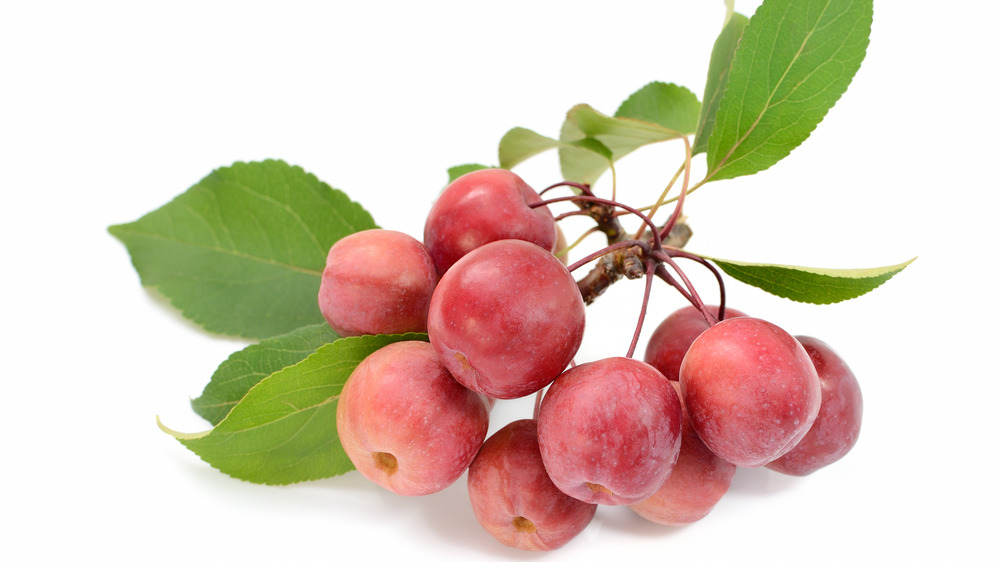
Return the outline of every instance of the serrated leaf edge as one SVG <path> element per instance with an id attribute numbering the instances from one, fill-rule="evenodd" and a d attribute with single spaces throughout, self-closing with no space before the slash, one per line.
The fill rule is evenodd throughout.
<path id="1" fill-rule="evenodd" d="M 702 257 L 715 263 L 724 269 L 726 265 L 784 269 L 798 271 L 832 279 L 873 279 L 883 276 L 887 276 L 879 284 L 851 297 L 822 301 L 806 300 L 776 293 L 763 287 L 749 283 L 748 284 L 771 294 L 797 302 L 812 304 L 833 304 L 856 298 L 868 293 L 877 288 L 904 269 L 916 260 L 918 256 L 899 264 L 872 268 L 851 268 L 837 269 L 764 263 L 743 262 L 734 260 L 727 260 L 701 255 Z M 741 270 L 741 274 L 751 278 L 758 279 L 758 277 Z M 771 280 L 767 280 L 770 284 L 785 286 Z M 848 272 L 865 273 L 863 274 L 848 274 Z"/>

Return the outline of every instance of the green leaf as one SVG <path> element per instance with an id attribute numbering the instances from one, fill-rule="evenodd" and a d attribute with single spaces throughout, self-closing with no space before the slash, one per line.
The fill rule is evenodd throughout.
<path id="1" fill-rule="evenodd" d="M 586 137 L 569 142 L 563 142 L 544 136 L 525 128 L 515 127 L 507 132 L 501 139 L 499 147 L 500 167 L 509 169 L 529 158 L 547 150 L 555 148 L 571 149 L 589 153 L 591 157 L 610 165 L 611 153 L 604 145 L 595 139 Z"/>
<path id="2" fill-rule="evenodd" d="M 818 304 L 830 304 L 858 297 L 875 289 L 913 262 L 916 258 L 897 265 L 864 269 L 827 269 L 769 264 L 749 263 L 705 257 L 715 263 L 726 273 L 737 280 L 762 289 L 772 294 L 799 302 Z"/>
<path id="3" fill-rule="evenodd" d="M 426 340 L 426 334 L 363 336 L 344 338 L 325 345 L 302 361 L 269 376 L 254 386 L 220 423 L 210 430 L 198 433 L 182 433 L 169 429 L 158 420 L 159 427 L 211 465 L 226 474 L 250 482 L 268 484 L 286 484 L 335 476 L 352 470 L 353 466 L 340 445 L 336 425 L 337 405 L 342 388 L 355 367 L 366 357 L 377 349 L 397 341 L 419 339 Z"/>
<path id="4" fill-rule="evenodd" d="M 667 129 L 686 134 L 694 132 L 697 127 L 701 105 L 696 96 L 688 89 L 677 85 L 659 82 L 652 82 L 641 88 L 624 101 L 615 113 L 615 117 L 639 120 L 659 125 Z"/>
<path id="5" fill-rule="evenodd" d="M 559 141 L 539 134 L 531 130 L 520 127 L 511 128 L 501 139 L 498 150 L 500 167 L 510 169 L 529 158 L 547 150 L 561 146 Z"/>
<path id="6" fill-rule="evenodd" d="M 872 0 L 767 0 L 759 8 L 746 26 L 735 52 L 723 95 L 715 115 L 715 123 L 708 141 L 707 156 L 708 171 L 705 182 L 752 174 L 766 169 L 786 156 L 807 138 L 847 88 L 865 56 L 872 19 Z"/>
<path id="7" fill-rule="evenodd" d="M 449 184 L 465 174 L 478 170 L 491 168 L 491 166 L 482 165 L 480 164 L 471 163 L 451 167 L 447 169 L 448 177 L 448 182 Z"/>
<path id="8" fill-rule="evenodd" d="M 561 126 L 560 139 L 569 146 L 560 147 L 559 154 L 561 173 L 565 180 L 590 184 L 595 183 L 602 173 L 613 165 L 613 154 L 610 158 L 585 150 L 573 146 L 573 143 L 583 143 L 587 138 L 586 134 L 568 117 Z"/>
<path id="9" fill-rule="evenodd" d="M 671 129 L 662 124 L 626 117 L 615 117 L 604 115 L 586 104 L 577 105 L 569 111 L 560 133 L 560 141 L 578 145 L 583 139 L 591 138 L 599 142 L 612 153 L 611 161 L 591 151 L 586 152 L 575 148 L 561 147 L 559 153 L 563 176 L 567 180 L 593 184 L 617 160 L 645 145 L 678 138 L 693 133 L 697 122 L 698 102 L 694 94 L 683 88 L 668 88 L 677 98 L 659 105 L 647 101 L 645 97 L 660 88 L 654 86 L 626 106 L 625 113 L 634 112 L 661 119 L 681 129 Z M 680 108 L 677 118 L 667 117 L 660 110 L 673 104 Z"/>
<path id="10" fill-rule="evenodd" d="M 328 324 L 324 323 L 298 329 L 288 334 L 263 340 L 234 353 L 218 367 L 199 398 L 192 400 L 192 407 L 200 415 L 214 425 L 218 424 L 254 385 L 273 373 L 302 361 L 323 345 L 332 342 L 339 337 Z"/>
<path id="11" fill-rule="evenodd" d="M 109 231 L 126 245 L 143 284 L 158 288 L 184 315 L 209 331 L 254 338 L 281 335 L 299 327 L 324 322 L 316 300 L 327 253 L 334 242 L 351 233 L 377 227 L 369 214 L 345 195 L 297 167 L 275 160 L 236 164 L 216 170 L 174 200 L 134 222 L 110 227 Z"/>
<path id="12" fill-rule="evenodd" d="M 716 112 L 724 92 L 732 60 L 736 47 L 749 19 L 739 13 L 731 12 L 731 3 L 727 15 L 727 21 L 715 42 L 711 55 L 701 111 L 693 147 L 693 155 L 707 151 L 708 140 L 714 128 Z"/>

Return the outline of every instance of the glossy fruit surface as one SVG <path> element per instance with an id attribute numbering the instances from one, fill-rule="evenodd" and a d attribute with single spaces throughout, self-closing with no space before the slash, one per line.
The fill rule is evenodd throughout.
<path id="1" fill-rule="evenodd" d="M 736 471 L 736 466 L 720 458 L 707 448 L 691 426 L 688 412 L 682 401 L 683 425 L 680 451 L 674 467 L 663 486 L 647 499 L 629 506 L 636 513 L 649 520 L 663 525 L 674 526 L 686 525 L 703 518 L 711 511 L 728 490 Z M 671 381 L 675 389 L 680 392 L 679 382 Z"/>
<path id="2" fill-rule="evenodd" d="M 668 380 L 652 367 L 640 361 L 621 357 L 611 357 L 571 368 L 558 378 L 544 394 L 538 418 L 539 443 L 543 461 L 552 480 L 564 493 L 587 502 L 614 505 L 635 503 L 650 496 L 663 484 L 673 467 L 679 451 L 681 430 L 681 410 L 679 398 Z"/>
<path id="3" fill-rule="evenodd" d="M 709 448 L 720 457 L 738 466 L 749 467 L 763 466 L 792 449 L 810 428 L 819 410 L 821 399 L 819 378 L 808 354 L 798 341 L 782 329 L 766 321 L 749 317 L 736 317 L 721 322 L 706 331 L 693 342 L 682 363 L 679 380 L 694 429 Z"/>
<path id="4" fill-rule="evenodd" d="M 860 387 L 852 371 L 838 354 L 828 345 L 819 339 L 806 336 L 796 336 L 807 352 L 815 365 L 820 380 L 822 400 L 818 416 L 807 434 L 791 451 L 767 465 L 771 469 L 787 474 L 801 476 L 809 474 L 842 458 L 854 447 L 860 433 L 862 417 L 863 403 Z"/>
<path id="5" fill-rule="evenodd" d="M 493 241 L 508 239 L 518 239 L 530 242 L 550 251 L 554 249 L 557 238 L 556 224 L 550 210 L 544 206 L 531 209 L 530 204 L 542 202 L 540 196 L 517 175 L 505 169 L 491 168 L 471 172 L 456 179 L 440 194 L 427 216 L 424 231 L 424 242 L 440 274 L 445 272 L 459 259 L 474 249 Z"/>
<path id="6" fill-rule="evenodd" d="M 363 360 L 349 377 L 340 395 L 337 410 L 337 429 L 341 445 L 359 472 L 377 484 L 403 495 L 423 495 L 439 491 L 458 479 L 472 461 L 487 435 L 489 418 L 487 400 L 457 383 L 441 364 L 429 342 L 405 341 L 386 345 Z"/>
<path id="7" fill-rule="evenodd" d="M 473 390 L 494 398 L 506 399 L 526 396 L 546 386 L 562 372 L 573 358 L 582 340 L 585 322 L 584 305 L 575 281 L 564 265 L 550 253 L 536 245 L 519 240 L 504 240 L 487 244 L 464 256 L 443 276 L 431 300 L 428 323 L 429 338 L 444 363 L 459 382 Z"/>
<path id="8" fill-rule="evenodd" d="M 481 525 L 504 545 L 526 550 L 551 550 L 561 546 L 580 533 L 592 519 L 596 511 L 596 505 L 580 501 L 566 495 L 555 486 L 544 469 L 538 445 L 537 424 L 533 419 L 521 419 L 513 422 L 502 428 L 487 439 L 469 469 L 468 490 L 474 513 Z"/>
<path id="9" fill-rule="evenodd" d="M 680 366 L 687 351 L 694 340 L 710 326 L 702 313 L 693 306 L 686 306 L 668 315 L 657 327 L 651 335 L 645 351 L 644 361 L 655 367 L 669 379 L 675 381 L 679 379 Z M 727 307 L 725 314 L 726 318 L 740 317 L 746 314 Z M 719 313 L 719 306 L 710 305 L 706 307 L 712 315 L 717 318 Z"/>
<path id="10" fill-rule="evenodd" d="M 322 276 L 318 298 L 319 309 L 335 332 L 344 337 L 367 334 L 392 334 L 412 332 L 425 332 L 429 303 L 438 279 L 434 265 L 423 244 L 405 233 L 390 230 L 374 229 L 355 233 L 341 239 L 331 247 Z"/>

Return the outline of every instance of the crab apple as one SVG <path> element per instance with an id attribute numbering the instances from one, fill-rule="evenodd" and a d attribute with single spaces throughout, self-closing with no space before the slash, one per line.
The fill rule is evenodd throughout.
<path id="1" fill-rule="evenodd" d="M 590 523 L 596 511 L 596 504 L 586 503 L 566 495 L 555 486 L 544 469 L 539 451 L 536 422 L 530 418 L 512 422 L 499 430 L 487 439 L 470 466 L 468 474 L 468 491 L 474 514 L 481 525 L 502 544 L 524 550 L 550 550 L 560 547 L 577 535 Z"/>
<path id="2" fill-rule="evenodd" d="M 425 331 L 430 300 L 438 278 L 433 262 L 422 243 L 404 233 L 390 230 L 372 229 L 351 234 L 337 241 L 329 251 L 318 294 L 318 303 L 322 314 L 335 332 L 344 337 L 368 334 L 390 334 Z"/>
<path id="3" fill-rule="evenodd" d="M 682 431 L 680 451 L 673 469 L 664 484 L 650 497 L 628 507 L 645 519 L 667 526 L 682 526 L 704 518 L 715 506 L 728 490 L 736 471 L 736 466 L 720 458 L 705 446 L 692 427 L 687 409 L 682 400 Z M 679 382 L 671 381 L 675 391 L 680 392 Z"/>
<path id="4" fill-rule="evenodd" d="M 801 476 L 807 475 L 838 460 L 847 454 L 854 446 L 860 433 L 863 405 L 860 387 L 854 374 L 843 360 L 831 347 L 821 340 L 806 336 L 796 336 L 811 358 L 819 376 L 822 398 L 818 416 L 809 431 L 797 445 L 786 454 L 767 464 L 768 468 L 790 475 Z"/>
<path id="5" fill-rule="evenodd" d="M 644 362 L 622 357 L 611 357 L 573 367 L 558 377 L 545 394 L 538 415 L 539 446 L 544 464 L 553 482 L 566 494 L 586 502 L 613 505 L 632 504 L 647 498 L 660 488 L 673 468 L 679 452 L 681 429 L 681 409 L 679 397 L 667 378 Z"/>
<path id="6" fill-rule="evenodd" d="M 753 317 L 735 317 L 718 323 L 704 332 L 693 342 L 682 363 L 679 380 L 692 425 L 705 444 L 718 456 L 738 466 L 747 467 L 763 466 L 791 450 L 808 431 L 819 410 L 821 399 L 819 378 L 808 353 L 796 339 L 774 324 Z"/>
<path id="7" fill-rule="evenodd" d="M 459 382 L 477 392 L 499 399 L 518 398 L 535 392 L 547 385 L 567 367 L 581 344 L 585 321 L 585 307 L 575 280 L 567 269 L 555 256 L 536 245 L 519 240 L 503 240 L 486 244 L 463 257 L 442 277 L 431 300 L 428 321 L 428 337 L 444 363 Z"/>
<path id="8" fill-rule="evenodd" d="M 695 306 L 688 306 L 677 310 L 669 315 L 659 324 L 650 337 L 644 356 L 644 361 L 655 367 L 669 379 L 676 381 L 679 377 L 680 365 L 685 354 L 693 341 L 710 326 L 702 313 Z M 726 307 L 725 318 L 747 316 L 742 312 Z M 712 305 L 706 307 L 713 317 L 718 318 L 719 306 Z"/>
<path id="9" fill-rule="evenodd" d="M 429 343 L 418 341 L 404 341 L 390 344 L 372 353 L 359 364 L 348 379 L 341 393 L 337 409 L 337 431 L 344 450 L 359 472 L 369 479 L 387 489 L 408 496 L 424 495 L 441 490 L 457 480 L 470 464 L 486 437 L 489 423 L 487 402 L 480 396 L 457 383 L 440 362 Z"/>
<path id="10" fill-rule="evenodd" d="M 519 239 L 533 243 L 549 251 L 553 250 L 557 239 L 556 224 L 551 211 L 545 206 L 530 208 L 530 204 L 542 202 L 540 196 L 516 174 L 504 169 L 492 168 L 470 172 L 456 179 L 446 187 L 432 207 L 425 221 L 424 242 L 440 274 L 444 274 L 457 260 L 472 250 L 490 242 L 506 239 Z"/>

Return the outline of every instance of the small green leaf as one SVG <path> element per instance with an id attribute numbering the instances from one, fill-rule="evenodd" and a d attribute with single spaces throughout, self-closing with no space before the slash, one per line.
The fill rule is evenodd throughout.
<path id="1" fill-rule="evenodd" d="M 634 119 L 659 125 L 667 129 L 687 134 L 696 131 L 701 105 L 696 96 L 688 89 L 677 85 L 653 81 L 635 92 L 621 104 L 615 114 L 616 118 Z"/>
<path id="2" fill-rule="evenodd" d="M 327 323 L 299 328 L 288 334 L 263 340 L 234 353 L 218 367 L 199 398 L 192 400 L 192 407 L 200 415 L 214 425 L 218 424 L 254 385 L 273 373 L 302 361 L 323 345 L 332 342 L 339 337 Z"/>
<path id="3" fill-rule="evenodd" d="M 397 341 L 419 339 L 426 341 L 426 334 L 403 334 L 343 338 L 321 347 L 301 362 L 268 376 L 253 387 L 217 426 L 210 430 L 197 433 L 182 433 L 170 429 L 157 420 L 161 429 L 172 436 L 212 466 L 230 476 L 255 483 L 272 484 L 286 484 L 335 476 L 352 470 L 353 466 L 339 442 L 336 425 L 337 405 L 342 388 L 356 366 L 366 357 L 377 349 Z"/>
<path id="4" fill-rule="evenodd" d="M 597 154 L 592 151 L 582 149 L 576 146 L 588 138 L 573 121 L 568 118 L 563 123 L 560 133 L 560 139 L 567 145 L 559 149 L 559 157 L 562 175 L 565 180 L 590 184 L 595 183 L 602 173 L 613 165 L 613 154 L 610 159 L 604 155 Z"/>
<path id="5" fill-rule="evenodd" d="M 583 138 L 569 142 L 562 142 L 539 134 L 526 128 L 517 127 L 510 130 L 502 137 L 499 147 L 499 159 L 501 167 L 509 169 L 529 158 L 547 150 L 555 148 L 561 148 L 577 150 L 591 153 L 597 160 L 604 161 L 606 165 L 610 165 L 611 151 L 601 143 L 594 138 Z"/>
<path id="6" fill-rule="evenodd" d="M 539 134 L 531 130 L 520 127 L 511 128 L 501 139 L 498 150 L 500 167 L 510 169 L 529 158 L 547 150 L 561 146 L 559 141 Z"/>
<path id="7" fill-rule="evenodd" d="M 491 168 L 491 166 L 482 165 L 480 164 L 471 163 L 469 164 L 459 165 L 448 168 L 447 172 L 448 174 L 448 182 L 449 184 L 465 174 L 478 170 Z"/>
<path id="8" fill-rule="evenodd" d="M 351 233 L 377 227 L 369 214 L 345 195 L 297 167 L 275 160 L 236 164 L 216 170 L 174 200 L 134 222 L 110 227 L 109 231 L 126 245 L 143 284 L 157 288 L 186 316 L 209 331 L 254 338 L 281 335 L 299 327 L 323 322 L 316 299 L 327 253 L 334 242 Z"/>
<path id="9" fill-rule="evenodd" d="M 861 64 L 868 44 L 872 17 L 872 0 L 766 0 L 758 9 L 745 28 L 736 48 L 724 92 L 715 115 L 715 124 L 708 140 L 707 153 L 708 171 L 705 182 L 752 174 L 766 169 L 786 156 L 807 138 L 847 88 Z"/>
<path id="10" fill-rule="evenodd" d="M 627 102 L 625 113 L 633 112 L 660 119 L 679 127 L 680 130 L 668 128 L 661 124 L 627 117 L 614 117 L 605 115 L 584 104 L 578 105 L 569 111 L 560 133 L 560 140 L 564 143 L 577 143 L 587 138 L 596 139 L 612 153 L 611 161 L 590 151 L 583 151 L 573 148 L 561 147 L 559 151 L 563 177 L 568 180 L 592 184 L 616 161 L 640 147 L 654 143 L 678 138 L 693 133 L 697 122 L 698 104 L 696 97 L 685 88 L 669 88 L 677 97 L 671 102 L 658 105 L 643 98 L 657 91 L 660 87 L 652 87 L 632 102 Z M 673 103 L 682 108 L 675 115 L 681 116 L 668 118 L 662 110 Z"/>
<path id="11" fill-rule="evenodd" d="M 718 259 L 705 256 L 706 258 L 717 264 L 723 271 L 737 280 L 762 289 L 772 294 L 795 301 L 814 304 L 829 304 L 855 298 L 873 290 L 913 262 L 916 258 L 897 265 L 864 269 L 828 269 L 770 264 L 749 263 Z"/>
<path id="12" fill-rule="evenodd" d="M 729 3 L 726 23 L 716 40 L 711 55 L 701 111 L 693 147 L 693 155 L 707 151 L 708 141 L 714 127 L 716 113 L 724 91 L 734 53 L 739 40 L 749 20 L 744 15 L 730 11 L 733 5 Z"/>

